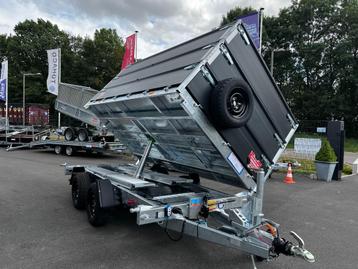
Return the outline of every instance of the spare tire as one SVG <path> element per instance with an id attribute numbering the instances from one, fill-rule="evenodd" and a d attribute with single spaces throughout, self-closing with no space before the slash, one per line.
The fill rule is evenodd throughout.
<path id="1" fill-rule="evenodd" d="M 69 128 L 66 128 L 64 132 L 64 136 L 66 141 L 71 141 L 75 140 L 76 136 L 75 134 L 75 130 L 71 127 L 67 127 Z"/>
<path id="2" fill-rule="evenodd" d="M 223 128 L 235 128 L 244 126 L 250 118 L 252 114 L 253 110 L 253 95 L 251 90 L 248 84 L 244 81 L 240 79 L 227 79 L 218 82 L 211 94 L 210 106 L 210 110 L 211 116 L 215 124 Z"/>

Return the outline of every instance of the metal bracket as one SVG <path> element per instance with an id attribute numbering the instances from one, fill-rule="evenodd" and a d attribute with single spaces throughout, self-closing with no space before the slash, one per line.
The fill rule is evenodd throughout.
<path id="1" fill-rule="evenodd" d="M 211 74 L 210 73 L 205 65 L 202 65 L 200 69 L 203 76 L 212 86 L 215 86 L 215 81 Z"/>
<path id="2" fill-rule="evenodd" d="M 214 46 L 213 45 L 213 44 L 210 44 L 205 46 L 201 49 L 204 50 L 208 49 Z"/>
<path id="3" fill-rule="evenodd" d="M 282 140 L 276 132 L 274 135 L 275 138 L 278 142 L 280 148 L 284 148 L 285 146 Z"/>
<path id="4" fill-rule="evenodd" d="M 244 40 L 247 45 L 251 44 L 250 43 L 249 39 L 242 25 L 243 24 L 238 24 L 237 28 L 240 34 Z"/>
<path id="5" fill-rule="evenodd" d="M 148 156 L 149 156 L 151 148 L 154 142 L 154 140 L 153 139 L 149 139 L 148 145 L 146 147 L 143 154 L 141 159 L 140 160 L 138 167 L 135 174 L 135 178 L 140 178 L 141 175 L 144 168 L 144 165 Z"/>
<path id="6" fill-rule="evenodd" d="M 296 122 L 295 124 L 295 122 L 290 114 L 287 114 L 287 118 L 290 123 L 292 127 L 292 128 L 296 129 L 298 125 Z"/>
<path id="7" fill-rule="evenodd" d="M 191 70 L 195 68 L 196 66 L 196 64 L 192 64 L 190 65 L 189 65 L 185 67 L 184 66 L 184 70 Z"/>
<path id="8" fill-rule="evenodd" d="M 261 154 L 261 157 L 264 162 L 266 167 L 271 168 L 271 163 L 264 154 Z"/>
<path id="9" fill-rule="evenodd" d="M 222 53 L 229 63 L 231 65 L 235 64 L 234 63 L 234 62 L 230 54 L 225 45 L 226 44 L 221 43 L 223 44 L 220 44 L 220 49 L 221 53 Z"/>

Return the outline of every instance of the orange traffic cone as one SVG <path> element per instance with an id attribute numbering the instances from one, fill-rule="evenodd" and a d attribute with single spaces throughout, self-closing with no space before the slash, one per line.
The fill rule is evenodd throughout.
<path id="1" fill-rule="evenodd" d="M 287 174 L 284 180 L 284 183 L 288 184 L 292 184 L 296 183 L 293 178 L 292 170 L 291 165 L 291 163 L 288 164 L 288 169 Z"/>

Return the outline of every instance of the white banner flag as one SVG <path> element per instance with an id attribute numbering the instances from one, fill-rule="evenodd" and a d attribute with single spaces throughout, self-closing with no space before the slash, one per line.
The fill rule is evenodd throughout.
<path id="1" fill-rule="evenodd" d="M 47 84 L 48 92 L 49 92 L 55 95 L 58 95 L 59 80 L 60 64 L 61 66 L 60 59 L 60 49 L 54 49 L 50 50 L 47 50 L 48 58 L 48 73 Z"/>

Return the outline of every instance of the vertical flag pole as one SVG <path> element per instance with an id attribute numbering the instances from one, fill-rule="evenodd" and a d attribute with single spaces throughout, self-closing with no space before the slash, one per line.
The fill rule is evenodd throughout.
<path id="1" fill-rule="evenodd" d="M 259 52 L 261 56 L 262 44 L 262 38 L 263 24 L 263 20 L 264 8 L 260 8 L 259 17 L 260 28 L 259 30 L 260 46 Z"/>
<path id="2" fill-rule="evenodd" d="M 61 80 L 61 65 L 62 61 L 61 52 L 61 48 L 58 49 L 59 63 L 58 68 L 59 68 L 58 72 L 59 72 L 58 78 L 59 82 L 59 86 L 60 86 Z M 62 113 L 58 112 L 58 129 L 60 129 L 61 125 L 61 114 Z"/>
<path id="3" fill-rule="evenodd" d="M 138 36 L 138 32 L 136 29 L 135 34 L 135 62 L 137 62 L 137 53 L 138 41 L 137 34 Z"/>
<path id="4" fill-rule="evenodd" d="M 6 110 L 6 126 L 5 131 L 6 141 L 7 143 L 8 133 L 9 124 L 8 113 L 8 81 L 8 61 L 6 58 L 6 65 L 5 69 L 4 76 L 6 79 L 5 86 L 6 92 L 5 96 L 6 96 L 5 106 Z"/>

